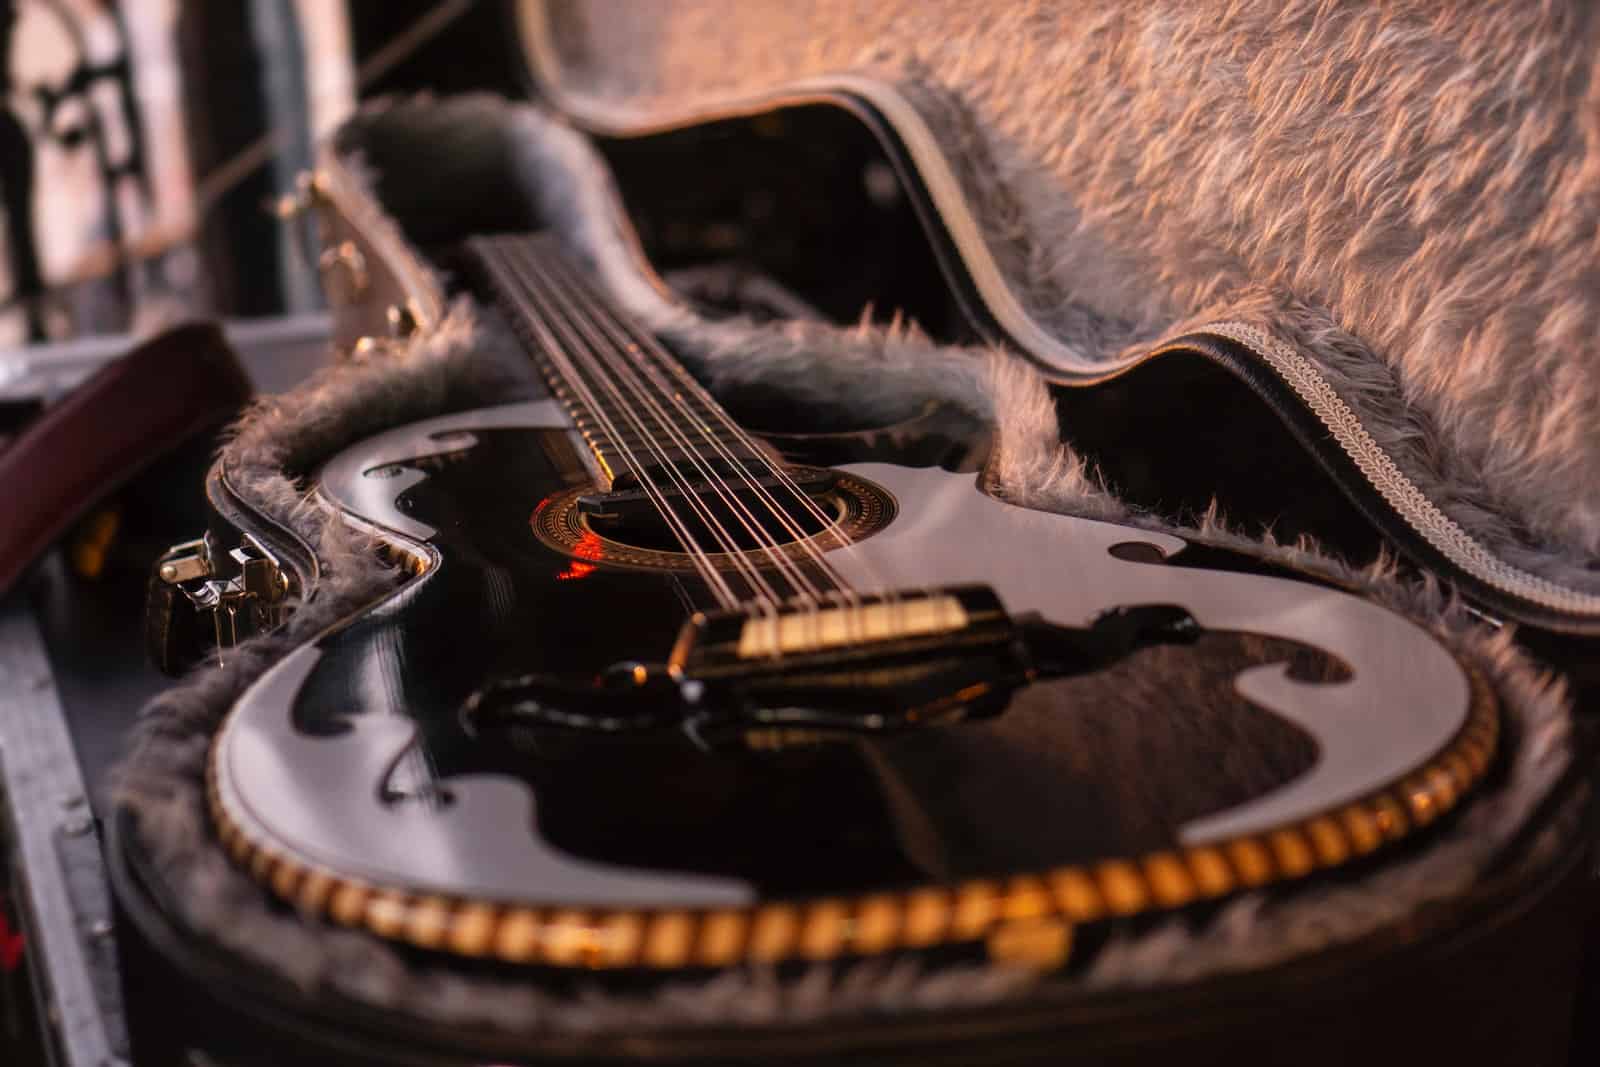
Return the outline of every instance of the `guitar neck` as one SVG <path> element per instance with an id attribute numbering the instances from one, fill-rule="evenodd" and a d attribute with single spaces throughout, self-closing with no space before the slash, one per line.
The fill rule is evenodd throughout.
<path id="1" fill-rule="evenodd" d="M 466 247 L 490 285 L 497 305 L 509 319 L 555 397 L 563 404 L 608 483 L 627 473 L 678 462 L 686 452 L 709 453 L 740 461 L 758 458 L 758 446 L 664 347 L 597 290 L 570 261 L 554 238 L 540 233 L 471 238 Z"/>

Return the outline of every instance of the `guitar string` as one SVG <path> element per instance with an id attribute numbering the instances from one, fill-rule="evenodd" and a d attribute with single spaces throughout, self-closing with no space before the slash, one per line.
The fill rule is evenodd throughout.
<path id="1" fill-rule="evenodd" d="M 736 609 L 741 599 L 711 562 L 684 522 L 670 506 L 616 429 L 614 424 L 594 396 L 590 387 L 577 370 L 548 326 L 528 309 L 526 296 L 518 293 L 521 281 L 512 277 L 510 265 L 500 250 L 488 241 L 478 241 L 485 262 L 490 264 L 505 295 L 516 309 L 522 322 L 534 330 L 547 360 L 553 364 L 594 412 L 603 432 L 617 444 L 618 453 L 679 539 L 692 562 L 722 606 L 730 611 Z"/>
<path id="2" fill-rule="evenodd" d="M 853 595 L 843 577 L 825 566 L 818 568 L 823 585 L 833 588 L 822 589 L 807 575 L 802 560 L 794 559 L 742 497 L 738 490 L 728 485 L 714 458 L 707 455 L 702 463 L 697 446 L 660 403 L 645 392 L 644 398 L 658 421 L 681 449 L 691 456 L 695 465 L 725 503 L 742 517 L 741 522 L 760 544 L 762 554 L 787 575 L 791 585 L 801 590 L 800 601 L 807 610 L 820 638 L 820 607 L 827 600 L 848 600 Z M 592 322 L 607 339 L 608 361 L 614 366 L 619 363 L 632 367 L 633 363 L 603 322 Z M 804 553 L 803 531 L 797 530 L 785 514 L 768 500 L 764 510 L 800 542 Z M 701 435 L 730 461 L 728 470 L 743 470 L 711 436 L 702 431 Z M 745 486 L 760 495 L 761 485 L 744 476 Z"/>
<path id="3" fill-rule="evenodd" d="M 692 485 L 649 432 L 636 412 L 625 401 L 616 383 L 595 360 L 596 353 L 585 351 L 587 344 L 574 330 L 558 303 L 547 298 L 524 267 L 513 257 L 526 255 L 520 245 L 512 245 L 513 253 L 506 258 L 509 265 L 518 274 L 530 295 L 536 300 L 547 317 L 567 338 L 569 355 L 587 364 L 594 378 L 611 396 L 633 428 L 695 513 L 703 526 L 721 546 L 730 563 L 755 593 L 753 605 L 774 618 L 783 599 L 761 571 L 749 559 L 712 509 L 699 498 Z M 665 502 L 652 499 L 659 510 Z M 609 413 L 597 409 L 596 415 L 605 414 L 609 422 Z"/>
<path id="4" fill-rule="evenodd" d="M 604 434 L 622 455 L 656 510 L 662 515 L 702 576 L 727 595 L 718 599 L 725 610 L 736 611 L 747 602 L 761 603 L 770 599 L 758 574 L 753 581 L 744 568 L 734 570 L 738 580 L 749 589 L 749 597 L 735 594 L 727 579 L 695 535 L 688 520 L 669 502 L 668 495 L 649 474 L 649 466 L 641 460 L 576 360 L 582 356 L 581 347 L 571 344 L 570 332 L 552 312 L 548 304 L 513 258 L 518 246 L 510 241 L 502 241 L 501 263 L 516 279 L 525 308 L 547 337 L 548 352 L 575 389 Z M 703 528 L 714 537 L 720 536 L 713 523 Z M 639 434 L 637 440 L 654 448 L 647 435 Z M 602 387 L 609 385 L 602 375 L 597 379 Z M 685 493 L 685 498 L 691 505 L 699 503 Z M 565 339 L 557 337 L 552 328 L 559 330 Z M 661 467 L 672 475 L 670 464 Z"/>
<path id="5" fill-rule="evenodd" d="M 904 620 L 903 601 L 898 584 L 890 581 L 866 553 L 860 551 L 855 540 L 812 500 L 780 464 L 776 464 L 753 437 L 734 421 L 691 375 L 664 352 L 653 337 L 617 314 L 598 297 L 590 296 L 613 325 L 613 336 L 618 329 L 630 339 L 626 344 L 630 351 L 649 357 L 654 365 L 651 369 L 659 382 L 662 369 L 687 393 L 692 396 L 767 469 L 782 488 L 786 490 L 826 529 L 840 542 L 840 548 L 859 564 L 875 587 L 881 599 Z M 825 570 L 837 574 L 837 570 L 815 546 L 813 539 L 800 534 L 803 544 Z M 688 408 L 677 390 L 672 390 L 675 400 L 702 429 L 715 448 L 720 446 L 701 418 Z M 575 287 L 592 290 L 592 286 L 568 265 L 563 266 Z M 772 495 L 755 483 L 772 508 L 780 514 L 780 521 L 788 518 Z M 749 469 L 745 462 L 729 456 L 730 462 L 735 463 L 748 481 Z M 859 603 L 859 597 L 840 576 L 841 583 Z M 923 595 L 930 598 L 936 594 L 931 587 L 923 586 Z M 550 257 L 559 262 L 562 257 Z"/>
<path id="6" fill-rule="evenodd" d="M 810 559 L 838 587 L 837 602 L 847 609 L 842 616 L 849 633 L 857 641 L 866 639 L 866 617 L 859 609 L 863 598 L 820 549 L 813 536 L 807 534 L 758 479 L 746 458 L 735 455 L 720 441 L 703 415 L 699 414 L 683 399 L 686 394 L 696 399 L 725 428 L 756 462 L 772 472 L 778 484 L 795 497 L 859 564 L 877 588 L 879 598 L 900 628 L 906 625 L 907 603 L 898 585 L 889 581 L 866 553 L 860 552 L 846 531 L 837 527 L 837 519 L 822 511 L 784 469 L 724 411 L 686 371 L 662 350 L 658 342 L 622 317 L 594 289 L 561 254 L 545 256 L 547 272 L 562 274 L 568 295 L 586 300 L 613 342 L 641 360 L 643 368 L 719 454 L 764 501 Z M 820 641 L 820 615 L 813 611 L 813 636 Z M 922 595 L 930 601 L 935 595 L 935 589 L 923 584 Z"/>
<path id="7" fill-rule="evenodd" d="M 637 461 L 632 450 L 617 433 L 609 416 L 597 403 L 588 384 L 577 371 L 549 328 L 527 309 L 527 300 L 517 292 L 520 286 L 496 242 L 485 239 L 474 242 L 485 264 L 489 266 L 504 295 L 518 313 L 518 319 L 536 333 L 539 347 L 593 411 L 603 430 L 616 443 L 618 453 L 674 532 L 697 571 L 725 610 L 738 610 L 741 600 L 684 523 Z"/>
<path id="8" fill-rule="evenodd" d="M 530 314 L 537 316 L 548 335 L 548 342 L 563 377 L 572 383 L 588 412 L 574 412 L 589 415 L 598 425 L 604 440 L 590 444 L 602 448 L 608 441 L 623 457 L 657 512 L 662 516 L 702 577 L 713 585 L 721 607 L 732 612 L 752 603 L 770 613 L 775 611 L 776 592 L 747 567 L 735 567 L 731 572 L 719 566 L 693 530 L 699 519 L 701 534 L 709 533 L 724 552 L 730 545 L 726 533 L 700 515 L 690 518 L 670 501 L 678 492 L 668 490 L 652 476 L 651 467 L 674 476 L 671 466 L 663 463 L 653 441 L 636 426 L 631 438 L 597 390 L 612 386 L 603 375 L 585 374 L 585 360 L 581 345 L 574 344 L 569 330 L 515 260 L 516 245 L 505 241 L 501 262 L 515 276 Z M 693 510 L 702 510 L 690 494 L 680 494 Z M 745 595 L 737 593 L 729 581 L 745 586 Z M 650 461 L 641 445 L 648 446 L 657 455 Z"/>
<path id="9" fill-rule="evenodd" d="M 671 396 L 674 405 L 748 487 L 765 503 L 772 514 L 816 566 L 837 588 L 832 592 L 845 602 L 859 604 L 860 598 L 849 582 L 831 563 L 806 532 L 761 482 L 746 458 L 736 454 L 714 433 L 709 423 L 684 400 L 681 378 L 663 374 L 653 353 L 646 352 L 614 312 L 577 277 L 570 264 L 559 256 L 551 256 L 546 266 L 547 273 L 560 279 L 568 294 L 590 301 L 593 307 L 592 316 L 614 344 L 621 346 L 621 356 L 654 357 L 638 364 L 663 395 Z M 728 420 L 723 420 L 744 439 L 738 443 L 776 475 L 787 473 L 769 459 L 764 450 Z M 824 530 L 831 529 L 837 521 L 813 505 L 811 509 Z M 810 505 L 810 497 L 789 479 L 799 499 Z M 850 540 L 845 531 L 833 529 L 833 534 L 847 544 Z"/>
<path id="10" fill-rule="evenodd" d="M 581 295 L 567 289 L 543 260 L 525 247 L 519 251 L 526 267 L 537 274 L 545 285 L 563 290 L 569 296 L 562 303 L 564 317 L 581 332 L 588 347 L 611 369 L 614 380 L 622 383 L 644 404 L 656 425 L 668 435 L 699 472 L 761 551 L 783 575 L 797 592 L 797 598 L 815 606 L 822 594 L 794 562 L 781 552 L 780 547 L 736 493 L 730 493 L 726 483 L 681 431 L 614 344 L 597 332 L 592 313 L 585 314 Z M 634 420 L 642 425 L 644 420 L 641 415 Z"/>
<path id="11" fill-rule="evenodd" d="M 525 243 L 517 248 L 521 268 L 547 288 L 553 303 L 548 312 L 557 318 L 570 339 L 586 348 L 592 367 L 639 434 L 644 439 L 708 528 L 712 530 L 733 563 L 770 599 L 773 610 L 784 599 L 750 559 L 718 517 L 714 508 L 695 491 L 695 487 L 667 450 L 656 439 L 641 412 L 628 404 L 617 383 L 625 384 L 632 393 L 649 404 L 651 398 L 624 362 L 620 368 L 608 357 L 605 344 L 577 312 L 581 305 L 561 300 Z M 706 465 L 688 441 L 679 437 L 684 453 L 723 500 L 751 538 L 764 550 L 800 601 L 815 604 L 814 586 L 808 593 L 805 577 L 776 551 L 777 546 L 757 524 L 738 515 L 737 502 L 724 489 L 719 476 Z M 653 418 L 662 430 L 673 428 L 658 404 Z M 574 327 L 584 336 L 573 337 Z"/>
<path id="12" fill-rule="evenodd" d="M 553 292 L 547 294 L 529 271 L 529 259 L 519 245 L 513 254 L 522 260 L 515 267 L 536 295 L 545 313 L 565 337 L 571 354 L 588 368 L 591 375 L 610 396 L 625 421 L 631 424 L 637 440 L 642 442 L 668 477 L 703 527 L 710 533 L 728 562 L 753 590 L 755 604 L 770 615 L 775 615 L 784 598 L 767 577 L 742 551 L 736 538 L 717 516 L 715 509 L 696 492 L 693 484 L 622 393 L 615 372 L 607 373 L 600 353 L 583 334 L 569 308 L 564 307 Z"/>
<path id="13" fill-rule="evenodd" d="M 567 319 L 581 331 L 589 347 L 648 410 L 654 421 L 689 459 L 746 533 L 756 542 L 757 548 L 785 577 L 800 599 L 815 613 L 826 596 L 785 551 L 752 510 L 716 469 L 714 461 L 700 452 L 639 374 L 612 331 L 595 314 L 595 298 L 571 286 L 564 265 L 557 265 L 555 256 L 539 256 L 526 247 L 519 250 L 525 265 L 547 285 L 568 297 L 561 303 Z M 789 518 L 775 507 L 772 514 L 782 523 Z M 755 489 L 761 488 L 746 477 L 745 482 Z M 704 435 L 716 446 L 714 436 Z M 842 575 L 827 579 L 842 581 Z"/>
<path id="14" fill-rule="evenodd" d="M 821 608 L 822 600 L 832 600 L 848 605 L 862 601 L 849 582 L 819 551 L 803 529 L 751 473 L 748 465 L 713 434 L 708 423 L 694 414 L 659 369 L 646 363 L 642 368 L 661 397 L 669 397 L 688 422 L 739 477 L 797 544 L 832 589 L 820 590 L 805 575 L 801 561 L 795 560 L 770 536 L 765 536 L 771 549 L 765 549 L 766 555 L 795 575 L 805 585 L 813 614 Z M 575 305 L 590 304 L 589 317 L 610 343 L 610 362 L 634 366 L 628 355 L 638 355 L 638 347 L 610 321 L 615 317 L 596 296 L 573 282 L 570 266 L 556 257 L 540 265 L 545 274 L 564 289 Z M 646 399 L 662 423 L 686 451 L 694 455 L 694 445 L 660 405 L 646 394 Z M 762 524 L 735 490 L 730 503 L 758 526 Z M 723 486 L 723 476 L 707 470 L 696 461 L 725 499 L 730 499 Z"/>
<path id="15" fill-rule="evenodd" d="M 678 363 L 667 355 L 655 339 L 614 312 L 607 303 L 594 293 L 592 285 L 567 265 L 566 270 L 573 287 L 588 291 L 591 302 L 597 305 L 617 329 L 631 339 L 630 349 L 637 354 L 651 356 L 658 377 L 662 368 L 690 395 L 698 399 L 703 407 L 734 436 L 825 529 L 833 528 L 834 520 L 821 510 L 780 465 L 776 464 L 750 435 L 734 421 Z M 906 625 L 907 601 L 897 584 L 887 579 L 881 569 L 873 564 L 869 555 L 860 551 L 846 531 L 834 528 L 833 532 L 843 548 L 861 567 L 901 629 Z M 817 548 L 813 540 L 802 533 L 804 547 L 827 572 L 839 573 Z M 845 616 L 853 636 L 858 640 L 864 638 L 865 617 L 857 611 L 848 611 Z M 675 400 L 688 412 L 690 418 L 703 423 L 684 403 L 680 394 L 674 389 Z M 921 590 L 923 597 L 931 601 L 937 590 L 923 583 Z M 780 505 L 768 495 L 768 499 L 775 511 L 781 511 Z M 743 472 L 749 469 L 741 462 L 735 461 Z M 715 445 L 715 438 L 706 430 L 708 439 Z"/>

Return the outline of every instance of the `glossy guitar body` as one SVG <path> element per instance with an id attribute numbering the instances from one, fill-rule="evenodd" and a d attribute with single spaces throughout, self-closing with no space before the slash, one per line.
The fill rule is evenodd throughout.
<path id="1" fill-rule="evenodd" d="M 1126 810 L 1116 775 L 1089 765 L 1103 753 L 1061 751 L 1060 724 L 1101 714 L 1075 678 L 1022 688 L 996 717 L 886 735 L 706 750 L 678 732 L 623 739 L 580 734 L 525 740 L 473 731 L 461 708 L 487 679 L 519 672 L 556 675 L 581 685 L 618 663 L 664 658 L 690 615 L 713 607 L 702 579 L 681 567 L 650 565 L 596 534 L 567 547 L 535 535 L 542 510 L 592 485 L 580 438 L 554 400 L 463 413 L 393 430 L 338 454 L 319 475 L 323 502 L 377 532 L 421 572 L 390 597 L 289 656 L 244 695 L 215 742 L 211 765 L 212 806 L 228 848 L 280 895 L 306 909 L 431 949 L 522 963 L 619 967 L 705 966 L 967 944 L 1059 964 L 1070 924 L 1188 902 L 1354 860 L 1426 821 L 1403 798 L 1420 785 L 1440 812 L 1483 772 L 1495 743 L 1495 718 L 1457 662 L 1415 625 L 1342 592 L 1277 578 L 1180 566 L 1186 543 L 1173 537 L 1015 507 L 983 492 L 974 475 L 872 462 L 842 468 L 892 503 L 892 519 L 831 559 L 847 576 L 916 586 L 989 585 L 1010 613 L 1079 628 L 1122 605 L 1179 604 L 1228 648 L 1161 649 L 1160 656 L 1215 657 L 1222 703 L 1234 705 L 1237 758 L 1256 765 L 1229 784 L 1200 753 L 1174 754 L 1194 784 L 1187 801 L 1161 811 Z M 1165 696 L 1144 652 L 1118 665 L 1147 736 L 1183 735 L 1194 715 Z"/>

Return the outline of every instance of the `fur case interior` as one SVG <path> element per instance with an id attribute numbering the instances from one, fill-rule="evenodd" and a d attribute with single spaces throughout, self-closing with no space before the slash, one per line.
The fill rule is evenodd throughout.
<path id="1" fill-rule="evenodd" d="M 640 130 L 737 108 L 776 91 L 847 75 L 892 84 L 914 103 L 947 151 L 1001 270 L 1030 313 L 1082 359 L 1112 364 L 1206 323 L 1241 322 L 1291 346 L 1318 368 L 1427 498 L 1503 560 L 1575 590 L 1600 593 L 1600 429 L 1589 415 L 1600 397 L 1600 77 L 1600 18 L 1584 3 L 1250 3 L 1174 0 L 1132 6 L 1089 0 L 1031 0 L 994 7 L 957 1 L 805 4 L 702 0 L 621 13 L 615 0 L 524 0 L 522 25 L 542 81 L 564 110 L 608 129 Z"/>
<path id="2" fill-rule="evenodd" d="M 1322 556 L 1312 544 L 1279 545 L 1234 533 L 1215 513 L 1187 530 L 1129 508 L 1098 483 L 1092 470 L 1062 442 L 1055 407 L 1043 378 L 998 350 L 942 347 L 906 328 L 702 319 L 654 288 L 611 209 L 614 195 L 602 164 L 584 139 L 537 109 L 475 98 L 442 103 L 416 101 L 368 111 L 341 133 L 336 164 L 353 167 L 364 152 L 366 174 L 395 233 L 412 233 L 487 188 L 514 187 L 526 216 L 554 229 L 623 305 L 673 342 L 715 388 L 753 380 L 851 405 L 866 419 L 893 416 L 931 400 L 961 407 L 996 428 L 996 490 L 1020 504 L 1181 534 L 1206 544 L 1241 545 L 1340 581 L 1419 621 L 1485 674 L 1507 707 L 1516 741 L 1501 781 L 1420 849 L 1351 881 L 1287 895 L 1248 893 L 1199 926 L 1176 919 L 1116 935 L 1084 974 L 1042 979 L 993 965 L 937 974 L 903 962 L 786 978 L 759 968 L 673 982 L 647 993 L 553 994 L 521 982 L 418 964 L 372 938 L 311 922 L 269 906 L 261 890 L 226 858 L 206 824 L 203 775 L 208 741 L 234 699 L 277 658 L 348 613 L 393 589 L 400 578 L 308 495 L 306 478 L 320 460 L 382 427 L 504 400 L 522 388 L 499 369 L 516 363 L 515 343 L 491 313 L 459 302 L 441 327 L 380 358 L 340 364 L 288 395 L 264 399 L 240 424 L 218 460 L 245 501 L 318 547 L 324 574 L 283 631 L 243 645 L 222 670 L 204 669 L 151 704 L 122 770 L 118 794 L 184 923 L 246 960 L 287 977 L 309 992 L 329 991 L 447 1025 L 487 1025 L 518 1033 L 806 1021 L 887 1011 L 906 1013 L 1032 996 L 1149 989 L 1279 963 L 1360 939 L 1471 888 L 1548 794 L 1570 760 L 1570 717 L 1563 688 L 1528 663 L 1506 634 L 1487 631 L 1431 581 L 1401 582 L 1387 561 L 1357 571 Z M 431 145 L 429 174 L 390 171 L 382 163 L 420 140 Z M 1522 862 L 1536 864 L 1559 843 L 1548 834 Z M 449 192 L 429 215 L 411 214 L 439 189 Z"/>

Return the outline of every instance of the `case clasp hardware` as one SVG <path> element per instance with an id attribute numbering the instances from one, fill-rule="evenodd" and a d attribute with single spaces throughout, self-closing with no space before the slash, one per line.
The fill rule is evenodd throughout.
<path id="1" fill-rule="evenodd" d="M 173 675 L 207 655 L 209 649 L 219 666 L 224 662 L 224 652 L 247 638 L 276 629 L 286 619 L 291 582 L 279 560 L 255 537 L 243 533 L 238 546 L 221 553 L 210 536 L 172 546 L 157 560 L 148 596 L 146 636 L 151 657 L 160 669 Z"/>

